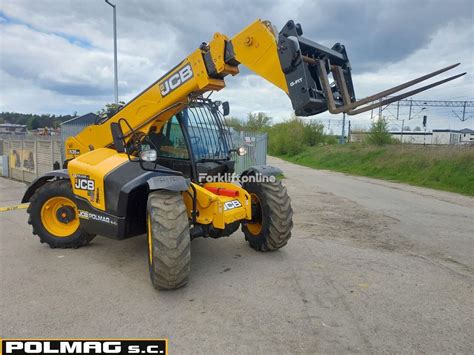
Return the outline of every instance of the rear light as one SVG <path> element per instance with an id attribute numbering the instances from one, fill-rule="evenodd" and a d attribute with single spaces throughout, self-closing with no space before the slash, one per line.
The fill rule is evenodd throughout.
<path id="1" fill-rule="evenodd" d="M 239 195 L 239 191 L 235 190 L 228 189 L 224 188 L 220 188 L 216 187 L 205 186 L 205 189 L 217 195 L 232 197 L 235 197 Z"/>

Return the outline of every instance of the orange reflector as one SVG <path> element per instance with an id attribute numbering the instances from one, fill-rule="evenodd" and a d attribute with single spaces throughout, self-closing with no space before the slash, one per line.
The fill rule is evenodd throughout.
<path id="1" fill-rule="evenodd" d="M 205 186 L 205 189 L 217 195 L 219 195 L 231 197 L 235 197 L 239 195 L 239 191 L 222 188 Z"/>

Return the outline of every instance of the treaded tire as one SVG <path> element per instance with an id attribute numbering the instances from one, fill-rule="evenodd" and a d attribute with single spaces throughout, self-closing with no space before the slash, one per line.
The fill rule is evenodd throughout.
<path id="1" fill-rule="evenodd" d="M 72 191 L 70 180 L 56 180 L 54 181 L 48 182 L 37 189 L 30 199 L 30 204 L 28 207 L 27 212 L 29 215 L 28 224 L 32 225 L 33 230 L 33 234 L 39 237 L 41 243 L 46 243 L 52 248 L 78 248 L 87 245 L 96 235 L 86 233 L 79 227 L 75 232 L 68 236 L 64 237 L 58 237 L 48 231 L 43 224 L 41 214 L 41 210 L 45 202 L 54 197 L 65 197 L 72 201 L 75 199 L 74 195 Z"/>
<path id="2" fill-rule="evenodd" d="M 181 193 L 163 190 L 159 190 L 149 194 L 147 206 L 147 224 L 149 260 L 149 266 L 151 279 L 153 286 L 157 289 L 175 289 L 184 286 L 187 282 L 190 271 L 191 253 L 191 243 L 188 218 L 186 208 Z"/>
<path id="3" fill-rule="evenodd" d="M 257 183 L 246 183 L 243 187 L 248 193 L 256 195 L 260 203 L 260 207 L 259 214 L 261 214 L 261 229 L 256 233 L 251 231 L 250 226 L 246 223 L 242 223 L 242 230 L 250 247 L 261 252 L 277 250 L 285 246 L 290 238 L 293 225 L 292 217 L 293 213 L 291 206 L 291 202 L 286 189 L 279 180 L 275 182 Z"/>

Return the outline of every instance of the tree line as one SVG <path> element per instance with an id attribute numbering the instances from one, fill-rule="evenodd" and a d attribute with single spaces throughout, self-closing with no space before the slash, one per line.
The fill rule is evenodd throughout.
<path id="1" fill-rule="evenodd" d="M 58 128 L 61 123 L 71 119 L 77 117 L 77 113 L 70 115 L 41 114 L 28 114 L 13 112 L 0 112 L 0 123 L 5 123 L 26 125 L 28 130 L 31 130 L 39 128 L 49 127 Z"/>

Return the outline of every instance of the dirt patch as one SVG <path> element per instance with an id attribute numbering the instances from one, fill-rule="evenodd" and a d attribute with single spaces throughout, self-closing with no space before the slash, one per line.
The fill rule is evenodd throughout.
<path id="1" fill-rule="evenodd" d="M 292 197 L 292 204 L 294 211 L 295 234 L 304 237 L 312 236 L 319 239 L 328 239 L 349 242 L 362 246 L 406 253 L 411 251 L 413 244 L 399 233 L 395 232 L 399 221 L 388 216 L 371 212 L 354 202 L 327 192 L 317 191 L 303 192 L 287 181 L 288 188 Z"/>

